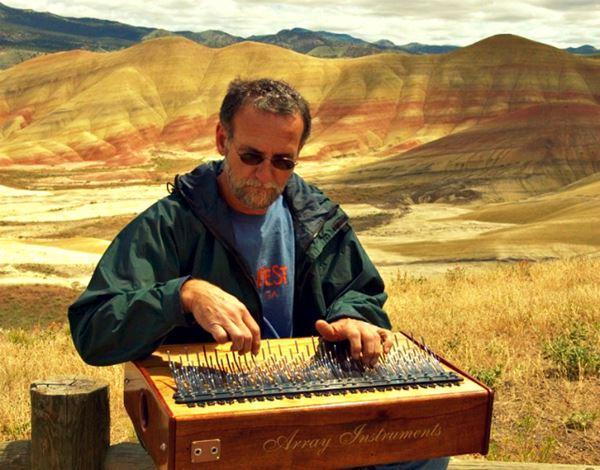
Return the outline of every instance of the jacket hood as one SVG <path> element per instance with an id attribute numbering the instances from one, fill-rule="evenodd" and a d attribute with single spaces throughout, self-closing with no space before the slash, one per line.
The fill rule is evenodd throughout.
<path id="1" fill-rule="evenodd" d="M 228 210 L 227 204 L 219 194 L 217 179 L 223 168 L 223 160 L 219 160 L 200 165 L 190 172 L 184 175 L 175 177 L 174 191 L 180 194 L 192 208 L 196 214 L 205 224 L 217 231 L 222 236 L 231 242 L 233 237 L 229 218 L 221 216 Z M 297 242 L 301 248 L 306 249 L 320 232 L 327 221 L 337 216 L 347 220 L 346 215 L 320 190 L 304 181 L 301 177 L 294 173 L 286 185 L 283 195 L 291 211 L 294 223 L 295 235 Z"/>

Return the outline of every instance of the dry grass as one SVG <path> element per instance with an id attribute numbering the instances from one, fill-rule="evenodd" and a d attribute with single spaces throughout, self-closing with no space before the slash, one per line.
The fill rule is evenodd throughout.
<path id="1" fill-rule="evenodd" d="M 33 381 L 55 377 L 79 375 L 107 380 L 110 384 L 111 430 L 111 442 L 117 442 L 135 439 L 135 434 L 122 406 L 123 394 L 123 372 L 121 366 L 109 367 L 92 367 L 85 364 L 79 357 L 74 348 L 70 335 L 66 314 L 67 307 L 77 297 L 78 292 L 72 289 L 55 286 L 0 286 L 0 358 L 0 424 L 0 442 L 30 438 L 30 413 L 29 386 Z"/>
<path id="2" fill-rule="evenodd" d="M 3 336 L 18 329 L 28 330 L 36 327 L 43 330 L 49 325 L 55 323 L 64 323 L 66 319 L 66 312 L 68 305 L 76 299 L 78 292 L 72 289 L 60 286 L 46 285 L 33 286 L 27 285 L 18 285 L 14 286 L 0 285 L 0 328 Z M 30 267 L 36 265 L 17 265 Z M 7 357 L 2 354 L 2 358 Z M 1 361 L 0 366 L 4 366 Z"/>
<path id="3" fill-rule="evenodd" d="M 522 263 L 473 274 L 458 267 L 442 277 L 428 279 L 400 276 L 389 286 L 390 299 L 388 309 L 397 329 L 408 330 L 424 336 L 433 349 L 495 387 L 496 397 L 490 458 L 504 460 L 600 464 L 600 356 L 600 260 L 578 259 L 535 264 Z M 19 290 L 21 304 L 13 306 L 16 315 L 30 319 L 29 323 L 12 321 L 6 315 L 0 316 L 0 381 L 0 440 L 28 439 L 30 433 L 29 384 L 34 380 L 64 375 L 84 375 L 108 380 L 111 385 L 111 441 L 135 440 L 134 432 L 122 405 L 122 366 L 95 368 L 84 364 L 73 348 L 65 319 L 66 304 L 76 295 L 74 291 L 53 293 L 64 300 L 54 304 L 43 303 L 56 313 L 49 316 L 52 322 L 34 326 L 40 310 L 37 287 Z"/>
<path id="4" fill-rule="evenodd" d="M 387 307 L 396 328 L 422 335 L 432 348 L 456 364 L 492 385 L 496 392 L 490 459 L 502 460 L 600 464 L 600 322 L 600 260 L 581 259 L 541 263 L 520 263 L 497 268 L 486 272 L 470 273 L 459 267 L 439 278 L 421 279 L 400 276 L 389 286 L 390 300 Z"/>

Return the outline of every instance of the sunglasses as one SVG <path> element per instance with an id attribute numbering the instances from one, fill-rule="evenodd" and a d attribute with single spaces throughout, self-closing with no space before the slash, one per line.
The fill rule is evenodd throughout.
<path id="1" fill-rule="evenodd" d="M 269 159 L 260 154 L 254 153 L 245 152 L 245 153 L 238 154 L 242 162 L 247 165 L 254 166 L 261 164 L 265 160 L 269 160 L 273 167 L 279 170 L 286 171 L 290 171 L 296 166 L 297 162 L 289 158 L 283 157 L 276 157 Z"/>

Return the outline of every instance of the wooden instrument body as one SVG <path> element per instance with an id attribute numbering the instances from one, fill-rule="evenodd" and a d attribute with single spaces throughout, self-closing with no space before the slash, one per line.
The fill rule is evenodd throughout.
<path id="1" fill-rule="evenodd" d="M 300 397 L 218 404 L 201 407 L 175 403 L 173 397 L 176 387 L 168 366 L 166 350 L 172 355 L 198 352 L 199 345 L 163 346 L 147 359 L 125 365 L 125 405 L 140 439 L 159 468 L 178 469 L 215 468 L 342 468 L 470 453 L 487 453 L 490 432 L 493 391 L 442 360 L 445 366 L 465 379 L 456 385 L 372 391 L 339 395 Z M 271 340 L 271 344 L 290 344 L 293 340 Z M 223 346 L 206 345 L 206 349 L 213 348 L 224 350 Z"/>

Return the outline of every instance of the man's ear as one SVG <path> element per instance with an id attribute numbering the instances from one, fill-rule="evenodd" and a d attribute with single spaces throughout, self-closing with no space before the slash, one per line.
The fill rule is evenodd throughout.
<path id="1" fill-rule="evenodd" d="M 227 153 L 227 132 L 220 121 L 216 127 L 215 136 L 216 142 L 216 146 L 219 154 L 225 156 Z"/>

